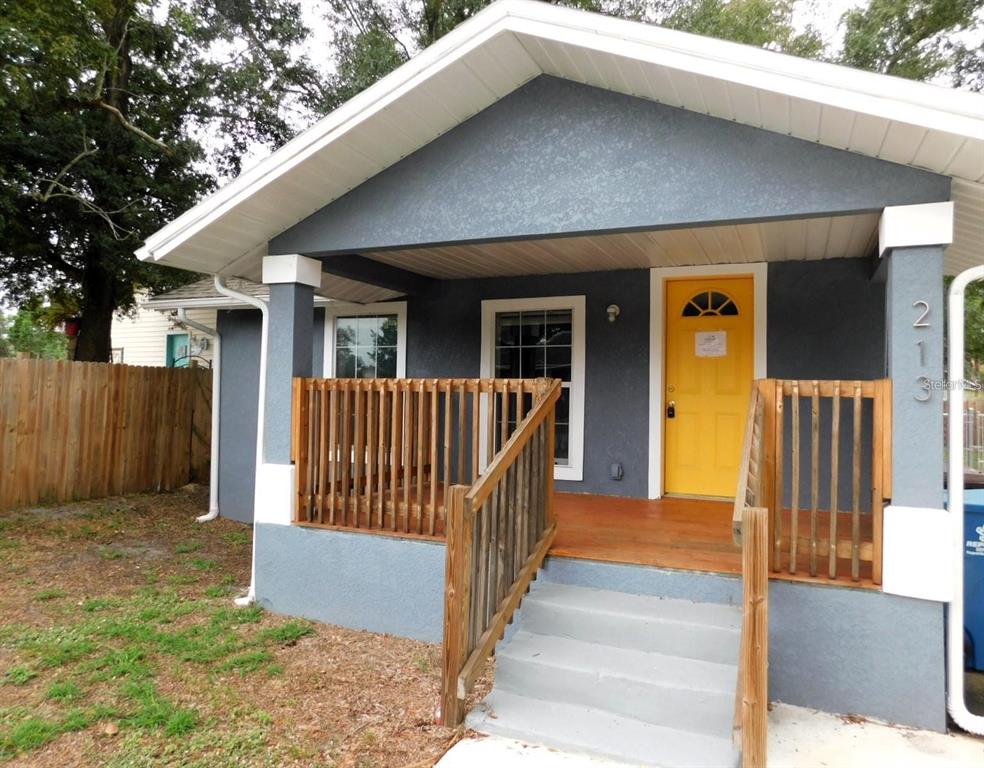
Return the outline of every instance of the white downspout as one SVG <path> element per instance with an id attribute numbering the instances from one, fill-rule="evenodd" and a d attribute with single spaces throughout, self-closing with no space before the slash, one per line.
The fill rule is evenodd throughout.
<path id="1" fill-rule="evenodd" d="M 178 308 L 177 315 L 179 324 L 192 328 L 213 339 L 212 388 L 211 435 L 210 454 L 210 486 L 209 509 L 206 514 L 196 517 L 196 522 L 203 523 L 216 519 L 219 515 L 219 439 L 220 421 L 219 414 L 220 392 L 221 354 L 221 337 L 217 330 L 204 325 L 187 317 L 186 309 Z"/>
<path id="2" fill-rule="evenodd" d="M 226 285 L 223 277 L 214 274 L 214 285 L 218 293 L 259 309 L 262 317 L 257 416 L 256 450 L 254 476 L 254 482 L 258 482 L 259 474 L 263 461 L 263 442 L 265 418 L 265 400 L 269 312 L 267 302 L 255 297 L 235 291 Z M 247 594 L 235 600 L 238 606 L 249 606 L 255 602 L 256 553 L 256 528 L 254 507 L 253 542 L 251 565 L 251 579 Z"/>
<path id="3" fill-rule="evenodd" d="M 965 337 L 965 289 L 968 284 L 984 277 L 984 266 L 977 266 L 963 272 L 955 278 L 949 289 L 949 339 L 948 368 L 949 402 L 948 427 L 949 466 L 948 473 L 948 505 L 956 555 L 953 560 L 953 593 L 948 612 L 947 659 L 948 683 L 948 710 L 955 723 L 970 733 L 984 736 L 984 716 L 972 714 L 965 703 L 964 656 L 964 477 L 963 455 L 964 449 L 963 418 L 964 396 L 963 386 Z"/>

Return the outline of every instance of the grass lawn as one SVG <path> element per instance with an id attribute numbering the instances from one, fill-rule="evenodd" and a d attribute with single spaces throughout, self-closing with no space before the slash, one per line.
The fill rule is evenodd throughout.
<path id="1" fill-rule="evenodd" d="M 105 766 L 112 768 L 163 766 L 350 766 L 354 767 L 424 765 L 440 756 L 456 734 L 432 724 L 440 680 L 440 651 L 438 646 L 268 614 L 259 608 L 236 608 L 231 601 L 248 583 L 251 539 L 250 528 L 224 520 L 197 525 L 193 518 L 207 507 L 207 491 L 198 489 L 160 495 L 146 494 L 0 514 L 0 764 L 7 766 Z"/>

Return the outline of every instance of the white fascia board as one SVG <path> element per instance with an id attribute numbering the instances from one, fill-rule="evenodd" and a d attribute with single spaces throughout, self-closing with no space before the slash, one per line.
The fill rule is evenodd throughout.
<path id="1" fill-rule="evenodd" d="M 247 305 L 229 297 L 215 296 L 215 297 L 163 299 L 157 300 L 153 299 L 139 303 L 141 307 L 158 311 L 167 311 L 178 309 L 253 309 L 252 305 Z M 314 306 L 324 306 L 336 303 L 333 299 L 315 294 L 314 299 Z M 268 296 L 261 296 L 260 299 L 268 299 Z"/>
<path id="2" fill-rule="evenodd" d="M 262 261 L 262 283 L 267 284 L 300 284 L 309 286 L 313 288 L 320 288 L 322 281 L 321 263 L 317 260 L 298 254 L 285 254 L 264 257 Z"/>
<path id="3" fill-rule="evenodd" d="M 879 255 L 883 256 L 887 250 L 904 247 L 947 245 L 953 242 L 954 224 L 954 202 L 944 202 L 886 207 L 879 221 Z"/>

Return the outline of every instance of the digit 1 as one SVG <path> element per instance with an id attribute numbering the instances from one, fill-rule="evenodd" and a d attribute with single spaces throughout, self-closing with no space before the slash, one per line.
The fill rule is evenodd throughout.
<path id="1" fill-rule="evenodd" d="M 919 349 L 919 365 L 924 368 L 925 365 L 925 354 L 924 341 L 920 340 L 915 342 L 915 343 Z"/>

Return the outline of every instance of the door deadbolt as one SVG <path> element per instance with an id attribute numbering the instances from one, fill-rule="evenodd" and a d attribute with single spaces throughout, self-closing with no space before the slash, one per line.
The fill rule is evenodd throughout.
<path id="1" fill-rule="evenodd" d="M 675 401 L 670 400 L 667 404 L 666 409 L 666 418 L 675 418 Z"/>

